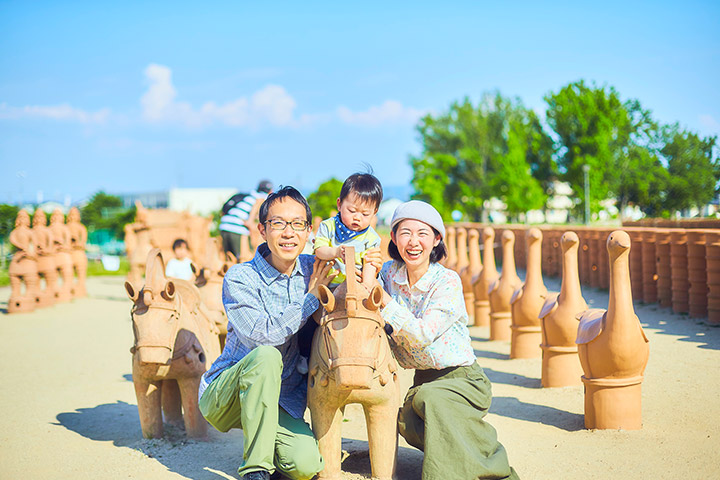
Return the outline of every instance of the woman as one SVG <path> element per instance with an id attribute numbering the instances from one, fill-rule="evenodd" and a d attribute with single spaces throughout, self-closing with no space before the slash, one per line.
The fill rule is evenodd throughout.
<path id="1" fill-rule="evenodd" d="M 416 369 L 413 386 L 409 390 L 399 415 L 399 432 L 409 443 L 424 452 L 422 480 L 518 479 L 517 474 L 509 465 L 505 449 L 497 440 L 495 429 L 483 420 L 491 404 L 491 386 L 481 367 L 477 364 L 467 327 L 467 317 L 460 276 L 437 263 L 447 254 L 443 242 L 445 231 L 441 216 L 430 204 L 414 200 L 401 205 L 394 211 L 389 254 L 394 259 L 383 266 L 380 276 L 384 285 L 384 293 L 382 313 L 396 358 L 403 367 Z"/>

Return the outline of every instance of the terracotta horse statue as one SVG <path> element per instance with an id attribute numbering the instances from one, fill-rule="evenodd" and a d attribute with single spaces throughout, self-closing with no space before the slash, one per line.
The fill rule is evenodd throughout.
<path id="1" fill-rule="evenodd" d="M 192 264 L 192 268 L 196 277 L 194 283 L 200 290 L 203 303 L 207 306 L 220 333 L 220 345 L 223 349 L 227 333 L 227 318 L 222 299 L 222 289 L 224 277 L 231 266 L 238 262 L 232 253 L 224 251 L 218 236 L 206 240 L 205 258 L 202 266 L 198 267 Z"/>
<path id="2" fill-rule="evenodd" d="M 163 433 L 163 416 L 161 412 L 161 404 L 167 421 L 171 423 L 184 422 L 187 435 L 191 437 L 202 437 L 206 435 L 207 425 L 198 408 L 198 389 L 201 376 L 220 353 L 217 327 L 208 314 L 208 310 L 202 303 L 200 293 L 192 283 L 178 279 L 168 280 L 165 276 L 165 266 L 160 250 L 154 247 L 147 256 L 145 273 L 145 284 L 140 290 L 127 281 L 125 287 L 128 295 L 133 302 L 131 314 L 135 339 L 131 352 L 133 356 L 132 373 L 137 399 L 142 433 L 147 438 L 160 438 Z"/>
<path id="3" fill-rule="evenodd" d="M 360 285 L 355 275 L 349 274 L 345 282 L 332 292 L 324 286 L 320 286 L 320 300 L 326 312 L 321 318 L 313 339 L 308 386 L 308 402 L 311 413 L 313 431 L 319 443 L 319 449 L 325 461 L 325 468 L 317 477 L 323 480 L 337 480 L 341 478 L 341 426 L 344 407 L 352 403 L 360 403 L 364 409 L 367 425 L 372 476 L 382 480 L 390 480 L 394 471 L 397 447 L 397 416 L 400 403 L 400 396 L 396 362 L 392 355 L 379 310 L 382 299 L 382 289 L 377 285 L 368 295 L 361 292 Z M 354 265 L 354 248 L 345 247 L 345 265 Z"/>

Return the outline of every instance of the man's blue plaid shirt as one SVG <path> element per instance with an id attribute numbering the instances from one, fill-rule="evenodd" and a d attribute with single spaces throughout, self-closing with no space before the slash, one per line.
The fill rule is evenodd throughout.
<path id="1" fill-rule="evenodd" d="M 293 418 L 302 418 L 306 407 L 307 385 L 305 377 L 297 371 L 296 366 L 299 354 L 296 334 L 320 304 L 316 297 L 306 292 L 313 268 L 314 256 L 300 255 L 290 276 L 282 274 L 269 264 L 265 258 L 270 253 L 266 244 L 261 244 L 251 261 L 231 267 L 224 277 L 223 290 L 223 301 L 228 319 L 228 332 L 225 346 L 221 354 L 202 377 L 199 390 L 199 398 L 209 384 L 224 370 L 234 365 L 258 345 L 275 346 L 280 351 L 283 361 L 282 381 L 279 403 Z"/>

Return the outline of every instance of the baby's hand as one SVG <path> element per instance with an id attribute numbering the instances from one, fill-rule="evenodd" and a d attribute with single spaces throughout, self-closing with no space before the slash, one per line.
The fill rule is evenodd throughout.
<path id="1" fill-rule="evenodd" d="M 340 259 L 340 260 L 344 261 L 345 251 L 345 246 L 343 245 L 339 245 L 341 246 L 336 247 L 336 258 Z"/>

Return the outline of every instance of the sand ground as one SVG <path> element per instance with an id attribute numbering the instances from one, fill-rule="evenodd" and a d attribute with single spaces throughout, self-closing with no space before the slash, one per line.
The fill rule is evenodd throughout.
<path id="1" fill-rule="evenodd" d="M 131 343 L 130 305 L 119 277 L 93 277 L 88 282 L 89 298 L 22 315 L 0 315 L 0 385 L 0 479 L 168 479 L 177 478 L 204 479 L 235 478 L 242 451 L 242 431 L 222 434 L 212 430 L 208 442 L 186 440 L 182 431 L 169 431 L 163 440 L 142 440 L 131 376 Z M 635 305 L 650 342 L 650 357 L 643 385 L 643 429 L 638 431 L 588 431 L 583 428 L 583 387 L 540 389 L 540 359 L 508 360 L 509 342 L 489 342 L 487 328 L 470 328 L 479 362 L 493 382 L 494 398 L 488 421 L 495 426 L 516 470 L 523 479 L 720 479 L 720 329 L 652 305 Z M 358 406 L 350 406 L 346 412 L 343 447 L 350 454 L 343 466 L 347 480 L 370 477 L 364 419 Z M 401 441 L 396 478 L 403 480 L 420 480 L 422 453 Z M 591 307 L 606 308 L 608 292 L 586 288 L 583 292 Z M 559 290 L 558 279 L 545 279 L 550 290 Z M 404 389 L 410 384 L 410 372 L 401 372 Z M 0 288 L 0 300 L 9 298 L 9 288 Z"/>

